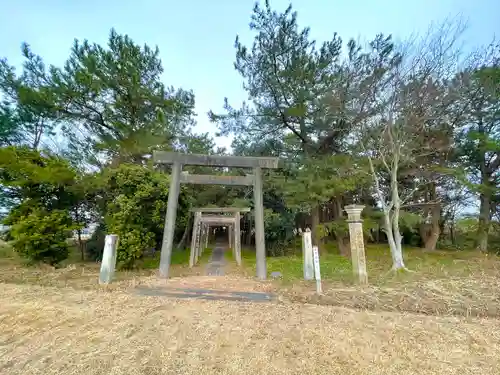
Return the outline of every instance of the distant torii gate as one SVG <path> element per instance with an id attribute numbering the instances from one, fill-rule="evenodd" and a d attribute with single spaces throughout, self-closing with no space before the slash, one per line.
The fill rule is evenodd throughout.
<path id="1" fill-rule="evenodd" d="M 264 226 L 263 193 L 262 184 L 262 168 L 274 169 L 278 168 L 279 158 L 273 157 L 256 157 L 186 154 L 170 152 L 154 151 L 153 156 L 154 163 L 172 164 L 171 178 L 161 253 L 159 272 L 160 277 L 167 278 L 168 276 L 172 250 L 180 183 L 207 184 L 236 185 L 254 186 L 254 200 L 256 255 L 256 269 L 257 277 L 263 280 L 267 278 Z M 241 176 L 190 175 L 181 173 L 183 165 L 194 165 L 203 166 L 226 167 L 253 168 L 253 175 Z"/>
<path id="2" fill-rule="evenodd" d="M 250 212 L 250 208 L 228 207 L 209 207 L 205 208 L 194 208 L 190 210 L 195 214 L 191 244 L 189 266 L 192 267 L 196 264 L 203 251 L 207 247 L 209 231 L 210 226 L 224 226 L 228 228 L 228 233 L 229 247 L 232 247 L 234 258 L 239 266 L 241 263 L 241 236 L 240 223 L 241 217 L 240 213 L 245 212 Z"/>

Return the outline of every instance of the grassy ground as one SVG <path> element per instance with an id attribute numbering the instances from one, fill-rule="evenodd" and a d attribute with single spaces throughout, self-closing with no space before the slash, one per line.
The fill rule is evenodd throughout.
<path id="1" fill-rule="evenodd" d="M 279 271 L 284 277 L 255 288 L 266 290 L 274 290 L 292 301 L 331 305 L 362 309 L 411 312 L 432 315 L 450 315 L 492 317 L 500 317 L 500 260 L 497 256 L 468 252 L 447 251 L 426 252 L 421 249 L 405 248 L 406 265 L 414 272 L 398 274 L 390 272 L 391 261 L 388 249 L 383 246 L 366 246 L 369 286 L 357 286 L 353 281 L 350 260 L 330 252 L 320 256 L 324 295 L 316 296 L 314 282 L 302 281 L 302 260 L 300 256 L 267 257 L 268 273 Z M 7 248 L 0 249 L 0 282 L 17 283 L 26 283 L 49 286 L 67 286 L 86 289 L 98 288 L 99 265 L 95 263 L 80 263 L 77 253 L 67 261 L 65 267 L 54 269 L 50 267 L 25 267 Z M 145 259 L 138 270 L 116 272 L 115 281 L 107 288 L 118 289 L 143 283 L 154 284 L 159 261 L 159 254 L 154 258 Z M 209 248 L 203 255 L 198 265 L 192 268 L 188 267 L 189 251 L 173 252 L 170 277 L 201 276 L 205 274 L 205 265 L 212 253 Z M 255 251 L 246 249 L 243 253 L 243 267 L 237 267 L 229 250 L 225 255 L 227 260 L 226 275 L 236 279 L 240 277 L 254 278 L 255 273 Z M 218 286 L 222 283 L 209 280 L 209 285 Z M 235 281 L 235 287 L 241 283 Z M 203 281 L 195 280 L 202 285 Z"/>
<path id="2" fill-rule="evenodd" d="M 393 274 L 390 270 L 392 262 L 388 247 L 383 245 L 368 245 L 366 249 L 367 270 L 371 284 L 379 285 L 394 282 L 408 282 L 429 277 L 436 278 L 443 278 L 471 276 L 480 273 L 486 275 L 497 275 L 500 270 L 500 257 L 493 255 L 486 255 L 470 251 L 426 251 L 420 248 L 404 248 L 405 263 L 410 270 L 415 272 Z M 321 278 L 331 282 L 340 282 L 344 284 L 350 284 L 354 283 L 350 259 L 339 255 L 333 252 L 329 252 L 320 255 Z M 302 257 L 296 255 L 283 257 L 267 257 L 268 274 L 278 270 L 283 276 L 284 282 L 294 282 L 303 278 Z M 251 273 L 255 271 L 255 249 L 242 249 L 242 259 L 247 272 Z M 228 254 L 231 260 L 232 255 Z"/>
<path id="3" fill-rule="evenodd" d="M 282 292 L 294 301 L 298 301 L 374 310 L 403 311 L 435 315 L 452 315 L 500 317 L 500 258 L 494 255 L 487 255 L 474 252 L 441 251 L 427 252 L 418 248 L 404 248 L 406 265 L 413 272 L 395 273 L 390 271 L 392 263 L 388 247 L 368 245 L 366 251 L 369 286 L 361 287 L 356 285 L 353 279 L 350 260 L 333 253 L 321 254 L 320 260 L 324 294 L 320 296 L 315 295 L 315 283 L 303 281 L 302 258 L 298 256 L 267 258 L 268 273 L 275 271 L 282 273 L 282 279 L 277 282 Z M 255 250 L 244 249 L 242 253 L 244 275 L 255 275 Z M 233 272 L 240 272 L 237 268 L 233 266 Z"/>

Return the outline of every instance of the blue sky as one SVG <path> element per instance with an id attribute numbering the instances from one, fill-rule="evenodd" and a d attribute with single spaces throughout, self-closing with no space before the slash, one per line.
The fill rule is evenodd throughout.
<path id="1" fill-rule="evenodd" d="M 25 41 L 49 63 L 59 65 L 67 57 L 74 38 L 83 39 L 105 44 L 112 26 L 120 33 L 127 33 L 138 43 L 159 46 L 165 70 L 164 79 L 166 84 L 193 90 L 196 96 L 198 130 L 213 132 L 214 126 L 208 122 L 206 113 L 209 109 L 220 110 L 225 96 L 235 105 L 247 97 L 242 89 L 242 81 L 233 68 L 235 54 L 234 40 L 237 33 L 248 45 L 253 39 L 248 27 L 254 0 L 176 0 L 119 0 L 18 0 L 4 2 L 0 16 L 0 57 L 7 57 L 11 64 L 17 65 L 21 64 L 20 45 Z M 310 26 L 312 37 L 321 42 L 330 38 L 335 31 L 346 40 L 352 37 L 369 38 L 380 32 L 391 33 L 399 38 L 404 38 L 415 32 L 425 32 L 432 21 L 438 22 L 449 16 L 461 15 L 468 20 L 468 29 L 463 41 L 470 48 L 475 45 L 490 43 L 495 33 L 500 38 L 500 0 L 423 0 L 411 2 L 392 0 L 297 0 L 292 2 L 301 26 Z M 290 1 L 275 0 L 270 2 L 275 9 L 284 10 Z M 219 145 L 230 145 L 229 139 L 217 139 Z"/>

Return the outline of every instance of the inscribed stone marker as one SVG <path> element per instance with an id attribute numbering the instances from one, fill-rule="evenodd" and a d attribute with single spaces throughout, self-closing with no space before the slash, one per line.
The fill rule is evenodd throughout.
<path id="1" fill-rule="evenodd" d="M 304 231 L 302 237 L 303 259 L 303 272 L 305 280 L 313 280 L 314 276 L 313 259 L 312 240 L 311 236 L 311 232 L 308 227 L 305 232 Z"/>
<path id="2" fill-rule="evenodd" d="M 241 230 L 240 225 L 241 217 L 239 212 L 235 213 L 234 235 L 235 236 L 234 241 L 235 255 L 236 261 L 238 265 L 241 265 Z"/>
<path id="3" fill-rule="evenodd" d="M 313 250 L 314 267 L 316 283 L 316 288 L 317 294 L 322 294 L 321 276 L 320 271 L 319 254 L 318 247 L 314 245 Z"/>
<path id="4" fill-rule="evenodd" d="M 195 264 L 199 263 L 198 262 L 198 259 L 201 254 L 201 240 L 202 224 L 201 219 L 198 223 L 196 234 L 195 243 Z"/>

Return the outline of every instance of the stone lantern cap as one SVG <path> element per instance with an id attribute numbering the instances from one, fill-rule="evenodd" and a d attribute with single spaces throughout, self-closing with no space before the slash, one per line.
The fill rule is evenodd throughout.
<path id="1" fill-rule="evenodd" d="M 347 212 L 348 216 L 348 221 L 354 222 L 358 222 L 362 221 L 361 216 L 362 211 L 365 207 L 364 205 L 360 205 L 352 204 L 353 205 L 348 205 L 343 208 Z"/>

